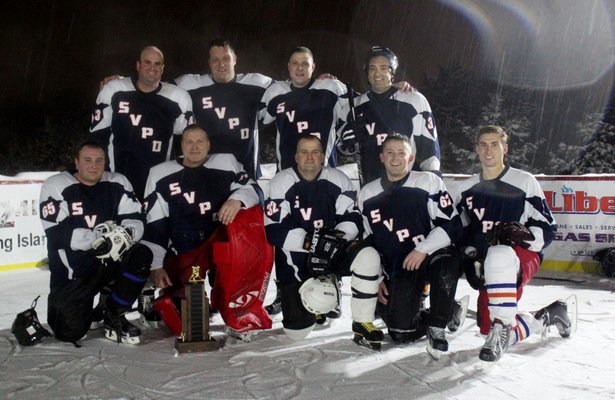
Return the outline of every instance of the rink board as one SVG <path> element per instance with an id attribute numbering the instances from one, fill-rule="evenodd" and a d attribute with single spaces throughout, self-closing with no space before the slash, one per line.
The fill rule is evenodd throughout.
<path id="1" fill-rule="evenodd" d="M 555 241 L 544 251 L 545 259 L 542 265 L 542 269 L 576 272 L 597 272 L 597 263 L 591 259 L 598 250 L 615 246 L 615 175 L 605 175 L 561 176 L 536 176 L 544 192 L 558 226 L 558 231 Z M 41 186 L 45 179 L 57 172 L 22 173 L 16 177 L 0 177 L 0 271 L 35 267 L 46 265 L 46 238 L 39 217 L 38 205 Z M 450 192 L 454 192 L 467 175 L 445 175 L 444 180 Z M 356 167 L 343 166 L 341 169 L 356 181 Z M 259 184 L 266 190 L 271 173 L 265 173 L 266 179 L 260 179 Z"/>

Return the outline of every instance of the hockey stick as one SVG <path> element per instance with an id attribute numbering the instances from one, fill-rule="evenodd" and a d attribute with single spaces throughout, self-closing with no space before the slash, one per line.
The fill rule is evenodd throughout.
<path id="1" fill-rule="evenodd" d="M 357 165 L 358 175 L 360 187 L 364 186 L 364 181 L 362 171 L 360 147 L 358 132 L 354 132 L 355 136 L 355 149 L 354 155 L 355 161 Z M 354 103 L 354 91 L 350 83 L 346 83 L 346 88 L 348 97 L 349 109 L 349 114 L 348 123 L 356 124 L 356 119 Z"/>
<path id="2" fill-rule="evenodd" d="M 578 284 L 582 284 L 588 281 L 586 279 L 578 278 L 560 278 L 556 277 L 538 276 L 534 276 L 533 279 L 546 280 L 554 281 L 567 282 Z"/>

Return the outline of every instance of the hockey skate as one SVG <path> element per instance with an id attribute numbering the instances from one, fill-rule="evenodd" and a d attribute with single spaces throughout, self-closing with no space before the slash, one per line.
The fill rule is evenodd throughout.
<path id="1" fill-rule="evenodd" d="M 327 315 L 323 314 L 317 314 L 315 317 L 315 323 L 318 325 L 323 325 L 325 324 L 327 319 Z"/>
<path id="2" fill-rule="evenodd" d="M 536 319 L 543 320 L 545 327 L 555 326 L 557 328 L 558 332 L 562 338 L 569 338 L 573 330 L 573 323 L 570 318 L 568 312 L 568 304 L 562 300 L 558 300 L 543 308 L 536 312 L 534 316 Z M 574 305 L 576 309 L 576 296 L 575 298 Z M 546 334 L 546 328 L 544 332 Z"/>
<path id="3" fill-rule="evenodd" d="M 462 297 L 459 301 L 455 301 L 453 304 L 453 311 L 451 319 L 447 324 L 448 331 L 452 333 L 457 331 L 464 324 L 466 316 L 469 303 L 469 295 L 467 295 Z"/>
<path id="4" fill-rule="evenodd" d="M 253 336 L 251 331 L 239 332 L 233 329 L 228 326 L 225 327 L 225 332 L 228 336 L 239 340 L 246 343 L 250 343 L 252 339 L 252 335 Z"/>
<path id="5" fill-rule="evenodd" d="M 104 323 L 105 337 L 118 343 L 135 344 L 139 344 L 141 332 L 139 328 L 128 321 L 124 314 L 116 315 L 108 311 L 105 311 L 104 316 Z"/>
<path id="6" fill-rule="evenodd" d="M 327 318 L 333 319 L 337 319 L 341 317 L 342 313 L 341 305 L 338 302 L 338 304 L 333 310 L 329 311 L 326 315 Z"/>
<path id="7" fill-rule="evenodd" d="M 89 330 L 95 330 L 100 328 L 103 326 L 104 312 L 102 304 L 99 302 L 97 306 L 93 309 L 92 314 L 92 319 Z"/>
<path id="8" fill-rule="evenodd" d="M 276 296 L 272 303 L 264 307 L 268 314 L 271 316 L 279 314 L 282 310 L 281 301 L 281 293 L 279 289 L 276 294 Z"/>
<path id="9" fill-rule="evenodd" d="M 431 355 L 434 359 L 439 360 L 442 352 L 448 351 L 448 343 L 445 337 L 445 333 L 444 328 L 430 326 L 427 330 L 427 337 L 428 341 L 426 347 L 427 352 Z"/>
<path id="10" fill-rule="evenodd" d="M 378 351 L 381 350 L 381 344 L 384 338 L 384 334 L 380 329 L 376 328 L 372 322 L 367 322 L 361 323 L 357 322 L 353 322 L 352 327 L 354 335 L 353 340 L 356 344 Z"/>
<path id="11" fill-rule="evenodd" d="M 140 315 L 139 319 L 140 323 L 146 327 L 152 327 L 157 328 L 161 320 L 161 316 L 153 309 L 153 305 L 155 298 L 155 289 L 152 287 L 148 288 L 144 288 L 140 294 L 138 300 L 138 311 Z"/>
<path id="12" fill-rule="evenodd" d="M 479 357 L 482 361 L 493 362 L 498 361 L 507 349 L 511 333 L 511 325 L 504 325 L 500 320 L 495 320 L 487 337 L 485 343 L 480 352 Z"/>

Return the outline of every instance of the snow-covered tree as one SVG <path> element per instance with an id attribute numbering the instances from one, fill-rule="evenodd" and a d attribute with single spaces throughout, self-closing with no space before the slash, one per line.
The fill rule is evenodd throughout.
<path id="1" fill-rule="evenodd" d="M 615 126 L 605 122 L 600 122 L 597 129 L 590 142 L 572 170 L 572 174 L 605 173 L 613 173 L 615 170 Z"/>

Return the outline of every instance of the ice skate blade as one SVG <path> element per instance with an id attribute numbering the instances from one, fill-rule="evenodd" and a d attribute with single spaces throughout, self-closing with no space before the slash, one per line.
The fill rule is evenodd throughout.
<path id="1" fill-rule="evenodd" d="M 464 325 L 468 310 L 470 297 L 469 295 L 465 295 L 459 300 L 459 304 L 461 309 L 460 316 L 460 320 L 458 325 L 455 324 L 450 321 L 447 325 L 448 330 L 452 333 L 456 332 Z"/>
<path id="2" fill-rule="evenodd" d="M 253 335 L 251 331 L 241 332 L 236 331 L 232 329 L 227 326 L 225 330 L 225 332 L 228 336 L 239 340 L 245 343 L 249 343 L 252 341 L 252 337 Z"/>
<path id="3" fill-rule="evenodd" d="M 90 325 L 89 330 L 96 330 L 101 328 L 105 325 L 104 324 L 102 320 L 98 321 L 92 321 Z"/>
<path id="4" fill-rule="evenodd" d="M 142 313 L 139 318 L 139 323 L 145 327 L 152 328 L 157 328 L 161 327 L 160 322 L 161 321 L 153 320 L 148 320 Z"/>
<path id="5" fill-rule="evenodd" d="M 368 348 L 368 349 L 376 351 L 381 351 L 381 342 L 373 342 L 367 341 L 363 336 L 356 334 L 355 334 L 353 338 L 353 340 L 357 345 Z"/>
<path id="6" fill-rule="evenodd" d="M 140 343 L 140 338 L 139 336 L 133 337 L 128 336 L 126 337 L 122 337 L 120 342 L 124 344 L 136 345 Z M 118 342 L 117 337 L 117 333 L 113 330 L 109 330 L 105 329 L 105 337 L 110 340 L 116 342 Z"/>
<path id="7" fill-rule="evenodd" d="M 490 353 L 485 353 L 481 352 L 480 354 L 479 352 L 479 359 L 485 362 L 491 363 L 494 362 L 498 361 L 501 357 L 502 356 L 498 357 Z"/>
<path id="8" fill-rule="evenodd" d="M 577 297 L 576 294 L 572 294 L 564 300 L 567 305 L 568 316 L 571 322 L 570 334 L 567 335 L 566 338 L 571 337 L 569 336 L 577 331 L 578 315 Z"/>
<path id="9" fill-rule="evenodd" d="M 443 351 L 433 348 L 429 343 L 426 346 L 426 350 L 427 352 L 433 359 L 438 360 L 439 360 Z"/>

